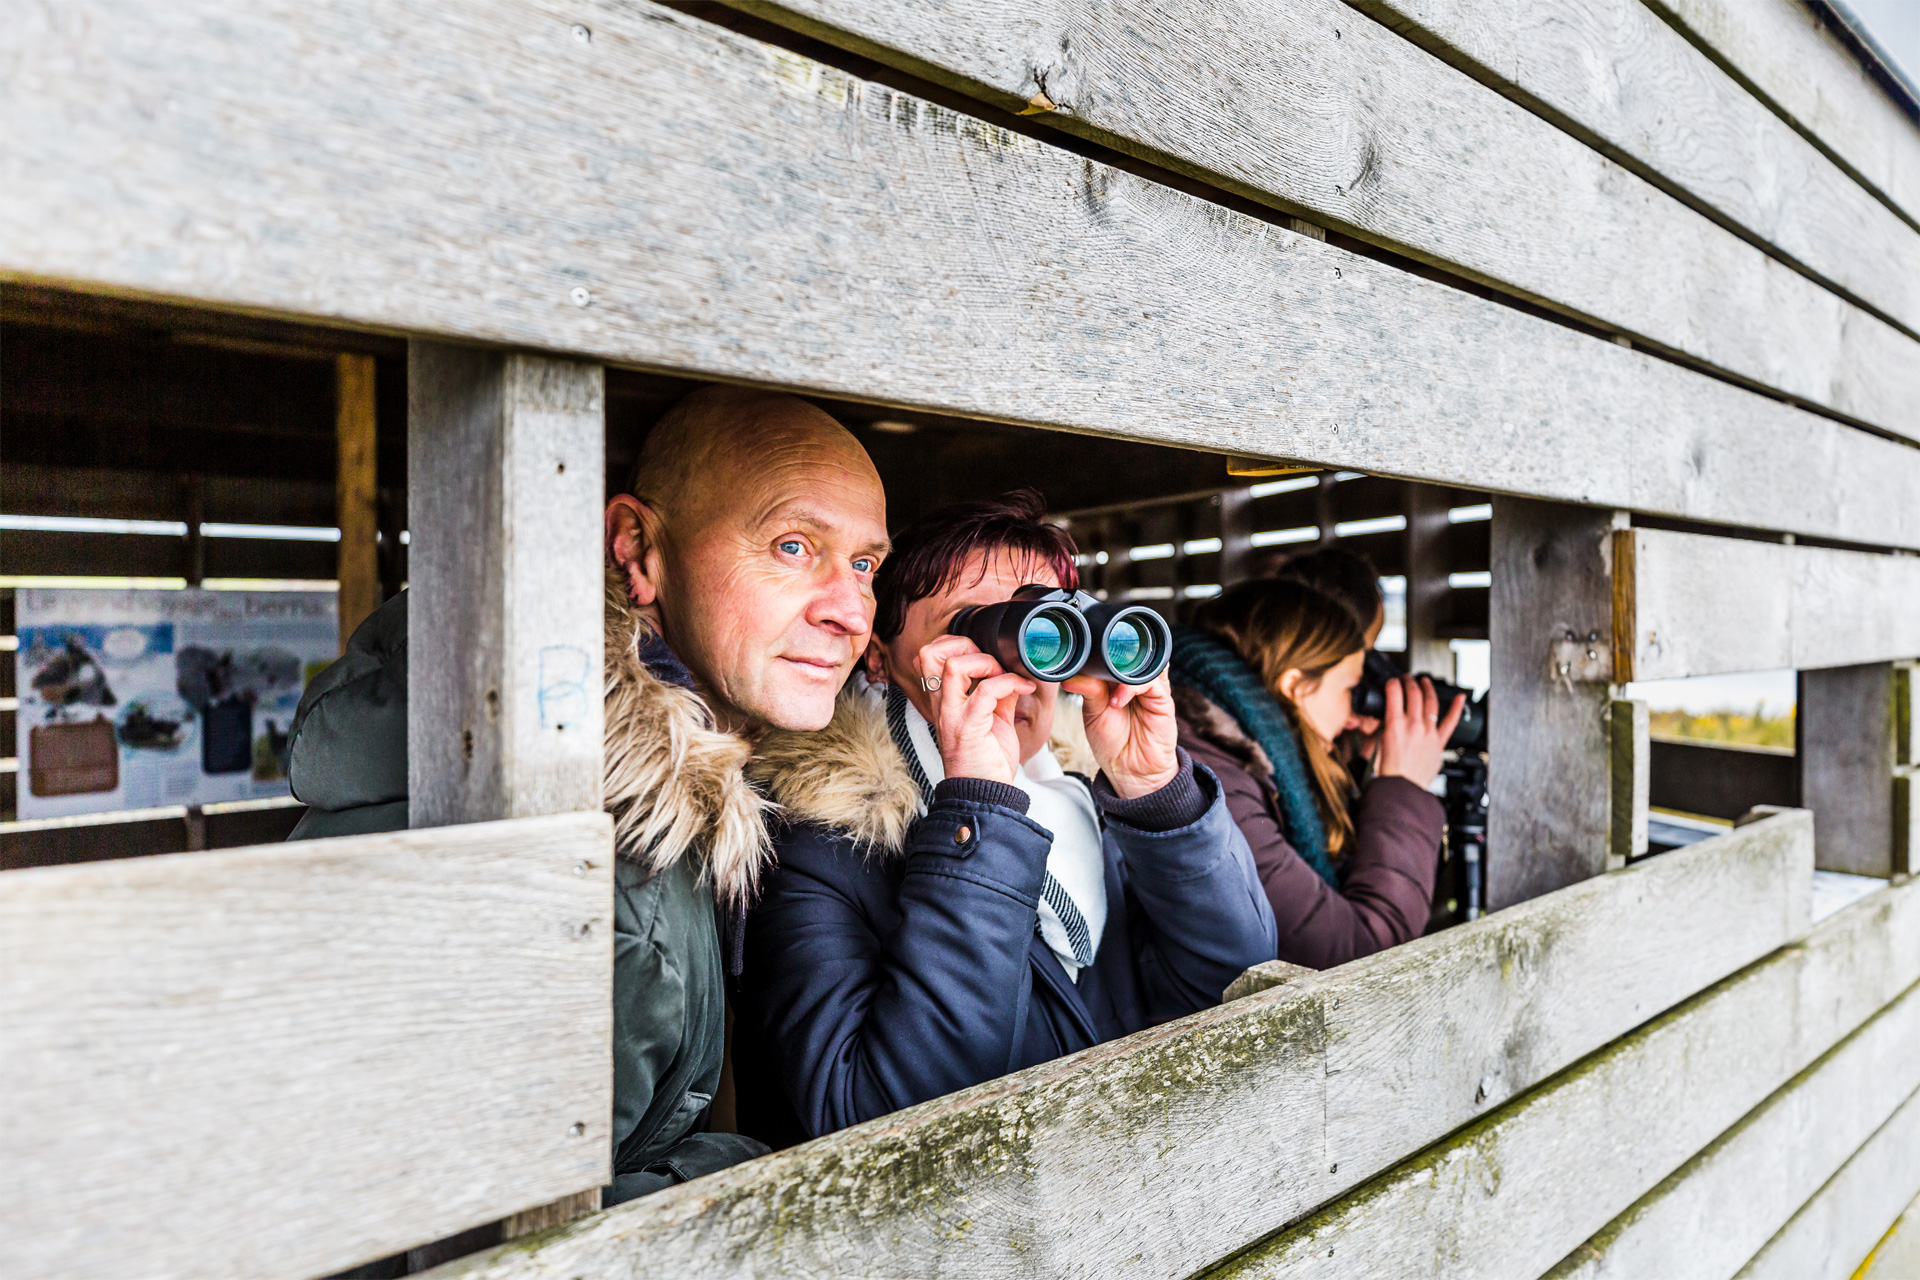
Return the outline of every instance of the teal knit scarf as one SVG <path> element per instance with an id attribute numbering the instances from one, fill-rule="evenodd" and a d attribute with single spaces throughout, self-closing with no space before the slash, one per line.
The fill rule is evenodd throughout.
<path id="1" fill-rule="evenodd" d="M 1327 853 L 1324 826 L 1314 799 L 1313 785 L 1301 755 L 1291 716 L 1228 643 L 1210 634 L 1185 625 L 1173 626 L 1174 649 L 1170 670 L 1173 682 L 1197 688 L 1229 715 L 1263 749 L 1274 770 L 1274 781 L 1283 829 L 1294 850 L 1328 884 L 1338 888 L 1338 878 Z"/>

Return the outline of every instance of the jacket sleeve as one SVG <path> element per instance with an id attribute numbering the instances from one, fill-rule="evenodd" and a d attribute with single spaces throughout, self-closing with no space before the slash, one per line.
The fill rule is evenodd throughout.
<path id="1" fill-rule="evenodd" d="M 1342 887 L 1331 887 L 1297 854 L 1285 836 L 1264 790 L 1254 777 L 1220 753 L 1219 769 L 1231 813 L 1248 841 L 1279 930 L 1278 959 L 1322 970 L 1416 938 L 1424 931 L 1429 914 L 1444 826 L 1444 806 L 1433 796 L 1403 778 L 1377 778 L 1368 785 L 1355 814 L 1355 840 L 1348 853 Z M 1211 758 L 1215 753 L 1202 744 L 1195 751 Z"/>
<path id="2" fill-rule="evenodd" d="M 741 981 L 742 1008 L 803 1127 L 814 1137 L 1004 1074 L 1010 1069 L 1023 1032 L 1032 983 L 1029 949 L 1051 836 L 1024 815 L 1025 796 L 1013 788 L 967 780 L 942 782 L 928 813 L 909 832 L 897 897 L 899 920 L 882 931 L 860 898 L 884 874 L 843 838 L 814 826 L 791 827 L 780 840 L 779 861 L 748 921 L 746 966 Z M 968 786 L 1007 802 L 956 798 Z"/>
<path id="3" fill-rule="evenodd" d="M 653 937 L 647 921 L 641 918 L 631 895 L 622 886 L 615 910 L 613 1032 L 613 1117 L 612 1132 L 615 1173 L 620 1172 L 622 1148 L 630 1143 L 653 1105 L 658 1090 L 685 1038 L 688 1015 L 687 985 L 684 975 Z M 648 1135 L 639 1135 L 643 1146 Z"/>
<path id="4" fill-rule="evenodd" d="M 1129 923 L 1147 1016 L 1156 1023 L 1218 1005 L 1223 991 L 1246 969 L 1275 957 L 1276 927 L 1247 844 L 1226 806 L 1220 781 L 1181 750 L 1182 773 L 1163 793 L 1185 792 L 1191 798 L 1176 806 L 1162 799 L 1162 793 L 1131 802 L 1119 801 L 1101 778 L 1094 794 L 1107 816 L 1107 838 L 1119 848 L 1126 875 Z"/>

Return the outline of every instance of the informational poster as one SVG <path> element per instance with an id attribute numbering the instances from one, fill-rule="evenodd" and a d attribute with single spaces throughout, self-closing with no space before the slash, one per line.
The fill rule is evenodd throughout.
<path id="1" fill-rule="evenodd" d="M 18 815 L 27 819 L 172 805 L 195 805 L 287 795 L 287 735 L 304 686 L 339 654 L 336 600 L 333 592 L 29 589 L 18 591 L 16 625 Z"/>

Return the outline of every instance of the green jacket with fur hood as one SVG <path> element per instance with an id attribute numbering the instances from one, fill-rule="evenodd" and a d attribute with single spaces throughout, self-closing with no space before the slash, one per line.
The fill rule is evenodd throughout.
<path id="1" fill-rule="evenodd" d="M 707 1132 L 709 1104 L 719 1084 L 725 1041 L 725 959 L 719 914 L 739 915 L 769 854 L 763 801 L 742 776 L 751 749 L 743 739 L 716 730 L 684 667 L 646 627 L 616 585 L 609 585 L 606 618 L 606 807 L 616 821 L 613 1090 L 614 1182 L 603 1192 L 603 1205 L 631 1199 L 760 1154 L 767 1148 L 739 1135 Z M 402 829 L 407 826 L 407 605 L 403 592 L 356 629 L 344 656 L 309 684 L 291 730 L 290 769 L 293 791 L 310 806 L 290 839 Z"/>

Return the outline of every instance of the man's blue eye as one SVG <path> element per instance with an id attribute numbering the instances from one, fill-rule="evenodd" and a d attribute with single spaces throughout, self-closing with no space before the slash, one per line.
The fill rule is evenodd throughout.
<path id="1" fill-rule="evenodd" d="M 788 554 L 797 555 L 804 553 L 804 544 L 798 540 L 786 540 L 779 544 L 779 549 Z"/>
<path id="2" fill-rule="evenodd" d="M 864 573 L 872 571 L 874 564 L 871 558 L 861 557 L 855 559 L 853 563 L 856 571 Z"/>

